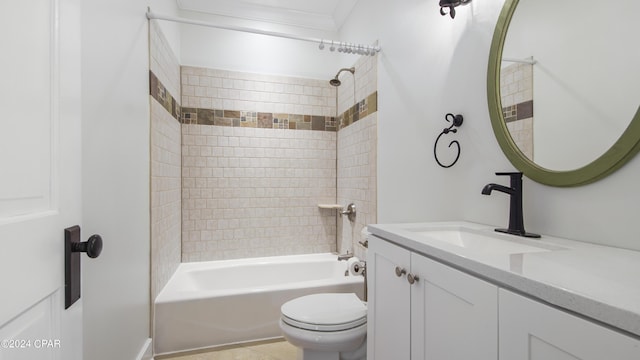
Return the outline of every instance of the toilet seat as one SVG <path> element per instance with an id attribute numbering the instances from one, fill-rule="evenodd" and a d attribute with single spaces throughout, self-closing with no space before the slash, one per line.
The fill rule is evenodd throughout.
<path id="1" fill-rule="evenodd" d="M 367 306 L 353 293 L 329 293 L 325 294 L 315 294 L 301 297 L 290 301 L 284 304 L 281 309 L 283 322 L 294 327 L 307 330 L 323 332 L 333 332 L 351 329 L 361 326 L 366 323 Z"/>

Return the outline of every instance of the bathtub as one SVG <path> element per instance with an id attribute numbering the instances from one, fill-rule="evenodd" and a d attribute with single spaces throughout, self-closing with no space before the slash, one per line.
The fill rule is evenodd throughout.
<path id="1" fill-rule="evenodd" d="M 278 323 L 281 305 L 287 301 L 305 295 L 323 292 L 352 292 L 364 299 L 364 278 L 360 276 L 345 276 L 347 262 L 337 260 L 336 254 L 314 254 L 234 260 L 230 260 L 180 264 L 177 270 L 155 300 L 154 343 L 156 355 L 280 337 Z"/>

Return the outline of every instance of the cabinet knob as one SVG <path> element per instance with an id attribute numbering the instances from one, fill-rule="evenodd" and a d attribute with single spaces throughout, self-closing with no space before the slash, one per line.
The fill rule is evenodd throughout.
<path id="1" fill-rule="evenodd" d="M 403 275 L 407 273 L 406 269 L 402 268 L 398 266 L 396 266 L 395 271 L 395 273 L 397 277 L 401 277 Z"/>
<path id="2" fill-rule="evenodd" d="M 409 283 L 409 284 L 413 285 L 415 282 L 419 281 L 419 277 L 416 275 L 410 273 L 407 275 L 407 279 Z"/>

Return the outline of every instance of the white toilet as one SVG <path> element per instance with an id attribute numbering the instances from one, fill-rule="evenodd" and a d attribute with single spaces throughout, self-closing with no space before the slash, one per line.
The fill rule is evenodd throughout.
<path id="1" fill-rule="evenodd" d="M 366 360 L 366 352 L 367 306 L 353 293 L 323 293 L 305 296 L 289 301 L 281 307 L 280 327 L 286 340 L 298 348 L 298 360 Z"/>

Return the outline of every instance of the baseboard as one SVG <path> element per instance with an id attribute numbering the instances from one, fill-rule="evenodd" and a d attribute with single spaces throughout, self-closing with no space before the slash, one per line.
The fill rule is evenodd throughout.
<path id="1" fill-rule="evenodd" d="M 153 360 L 152 341 L 151 337 L 145 341 L 145 342 L 138 355 L 135 360 Z"/>

